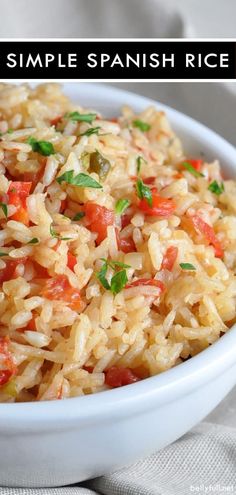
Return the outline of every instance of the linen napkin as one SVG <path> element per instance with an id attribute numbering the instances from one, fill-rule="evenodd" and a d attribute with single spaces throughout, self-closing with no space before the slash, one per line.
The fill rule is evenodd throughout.
<path id="1" fill-rule="evenodd" d="M 58 488 L 27 489 L 15 488 L 0 488 L 0 495 L 92 495 L 96 494 L 109 495 L 178 495 L 219 493 L 236 494 L 236 429 L 204 422 L 198 425 L 179 440 L 161 451 L 115 473 L 82 483 L 77 486 L 73 486 Z"/>

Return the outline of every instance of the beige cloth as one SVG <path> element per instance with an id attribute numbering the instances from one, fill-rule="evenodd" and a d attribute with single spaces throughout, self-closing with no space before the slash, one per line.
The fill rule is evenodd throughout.
<path id="1" fill-rule="evenodd" d="M 0 495 L 92 495 L 96 494 L 109 495 L 180 495 L 213 493 L 217 494 L 221 493 L 236 494 L 236 433 L 234 429 L 206 423 L 202 423 L 180 439 L 180 440 L 158 453 L 138 462 L 132 466 L 121 470 L 114 474 L 95 479 L 77 486 L 59 488 L 25 489 L 0 488 Z"/>
<path id="2" fill-rule="evenodd" d="M 180 0 L 167 0 L 163 2 L 156 0 L 39 0 L 0 0 L 1 14 L 0 37 L 146 37 L 223 36 L 233 36 L 236 10 L 236 0 L 225 0 L 221 2 L 214 0 Z M 91 495 L 97 493 L 107 495 L 186 495 L 190 493 L 236 493 L 236 429 L 236 393 L 234 390 L 207 419 L 216 424 L 202 423 L 174 444 L 154 455 L 116 473 L 76 486 L 53 489 L 26 489 L 0 488 L 0 495 Z M 198 119 L 217 131 L 236 145 L 235 122 L 235 111 L 236 85 L 226 85 L 214 83 L 158 84 L 125 83 L 117 85 L 151 97 L 168 104 Z M 167 8 L 171 6 L 169 11 L 163 10 L 163 3 Z"/>

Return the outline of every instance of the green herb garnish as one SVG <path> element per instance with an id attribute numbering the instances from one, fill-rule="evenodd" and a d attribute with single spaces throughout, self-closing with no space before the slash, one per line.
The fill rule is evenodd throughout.
<path id="1" fill-rule="evenodd" d="M 73 170 L 69 170 L 71 171 L 66 172 L 56 179 L 59 184 L 63 182 L 74 185 L 80 187 L 101 188 L 102 188 L 101 184 L 98 183 L 98 182 L 88 175 L 83 173 L 80 173 L 74 177 L 74 173 Z"/>
<path id="2" fill-rule="evenodd" d="M 220 185 L 215 179 L 208 187 L 208 191 L 209 190 L 213 193 L 217 195 L 220 195 L 224 192 L 225 188 L 224 190 L 224 185 L 223 181 Z"/>
<path id="3" fill-rule="evenodd" d="M 138 179 L 136 183 L 136 189 L 139 199 L 144 199 L 144 197 L 147 201 L 149 206 L 152 207 L 153 201 L 151 189 L 147 186 L 145 185 L 141 179 Z"/>
<path id="4" fill-rule="evenodd" d="M 184 270 L 186 270 L 195 271 L 196 269 L 196 267 L 190 263 L 180 263 L 180 267 Z"/>
<path id="5" fill-rule="evenodd" d="M 85 216 L 85 212 L 78 212 L 72 219 L 72 221 L 78 221 Z"/>
<path id="6" fill-rule="evenodd" d="M 27 244 L 35 244 L 39 243 L 39 239 L 35 237 L 36 238 L 32 238 Z"/>
<path id="7" fill-rule="evenodd" d="M 54 147 L 52 143 L 48 141 L 41 140 L 37 141 L 34 137 L 29 137 L 27 141 L 27 143 L 31 145 L 33 151 L 36 152 L 37 152 L 44 156 L 49 156 L 56 153 L 55 152 Z"/>
<path id="8" fill-rule="evenodd" d="M 190 162 L 184 161 L 181 165 L 190 173 L 195 177 L 197 178 L 201 177 L 205 177 L 203 176 L 205 175 L 195 169 Z"/>
<path id="9" fill-rule="evenodd" d="M 137 160 L 137 172 L 138 176 L 141 170 L 142 160 L 144 163 L 148 163 L 146 161 L 142 156 L 138 156 L 136 162 Z"/>
<path id="10" fill-rule="evenodd" d="M 130 201 L 127 199 L 120 199 L 116 202 L 115 209 L 116 214 L 122 215 L 123 212 L 127 209 L 130 204 Z"/>
<path id="11" fill-rule="evenodd" d="M 98 135 L 98 133 L 100 129 L 100 127 L 92 127 L 88 129 L 84 132 L 78 135 L 81 136 L 88 136 L 88 137 L 94 134 Z"/>
<path id="12" fill-rule="evenodd" d="M 7 132 L 8 134 L 12 134 L 14 131 L 14 129 L 10 128 L 9 128 Z"/>
<path id="13" fill-rule="evenodd" d="M 128 279 L 127 277 L 126 270 L 122 270 L 120 271 L 119 271 L 113 276 L 111 280 L 111 284 L 110 288 L 113 294 L 116 294 L 120 292 L 127 283 Z"/>
<path id="14" fill-rule="evenodd" d="M 73 111 L 75 112 L 68 113 L 64 116 L 75 122 L 86 122 L 91 124 L 93 120 L 95 120 L 97 115 L 95 113 L 83 114 L 82 114 L 77 111 Z"/>
<path id="15" fill-rule="evenodd" d="M 0 257 L 8 256 L 9 253 L 1 252 L 0 253 Z"/>
<path id="16" fill-rule="evenodd" d="M 121 262 L 109 260 L 102 258 L 103 264 L 100 270 L 96 275 L 98 279 L 105 289 L 110 290 L 114 294 L 116 294 L 120 292 L 126 284 L 128 280 L 126 272 L 126 268 L 130 268 L 130 266 L 125 264 Z M 110 285 L 106 278 L 106 273 L 109 266 L 114 272 L 117 268 L 121 268 L 122 269 L 118 271 L 112 276 Z"/>
<path id="17" fill-rule="evenodd" d="M 8 213 L 8 209 L 7 204 L 0 202 L 0 207 L 1 207 L 4 214 L 7 219 Z"/>
<path id="18" fill-rule="evenodd" d="M 142 132 L 146 132 L 150 130 L 151 126 L 151 125 L 138 119 L 133 121 L 133 126 L 140 129 Z"/>
<path id="19" fill-rule="evenodd" d="M 51 237 L 56 238 L 59 240 L 64 240 L 64 241 L 68 240 L 72 240 L 74 238 L 68 237 L 64 237 L 60 236 L 60 234 L 55 231 L 51 223 L 50 228 L 50 233 Z"/>

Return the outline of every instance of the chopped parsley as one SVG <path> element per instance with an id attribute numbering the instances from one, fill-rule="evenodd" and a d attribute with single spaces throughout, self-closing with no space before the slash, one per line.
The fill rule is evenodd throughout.
<path id="1" fill-rule="evenodd" d="M 86 122 L 91 124 L 96 118 L 97 115 L 95 113 L 83 114 L 79 113 L 78 111 L 74 111 L 66 114 L 65 117 L 73 121 L 74 122 Z"/>
<path id="2" fill-rule="evenodd" d="M 195 271 L 196 269 L 196 268 L 193 264 L 189 263 L 180 263 L 180 267 L 184 270 Z"/>
<path id="3" fill-rule="evenodd" d="M 147 186 L 145 185 L 141 179 L 138 179 L 136 183 L 136 189 L 139 199 L 144 199 L 144 197 L 147 201 L 149 206 L 152 207 L 153 201 L 151 189 Z"/>
<path id="4" fill-rule="evenodd" d="M 123 211 L 124 213 L 125 209 L 127 209 L 130 204 L 130 201 L 127 199 L 120 199 L 116 202 L 115 209 L 116 214 L 122 215 Z"/>
<path id="5" fill-rule="evenodd" d="M 68 240 L 72 240 L 74 238 L 68 237 L 64 237 L 60 236 L 60 234 L 55 231 L 51 223 L 50 228 L 50 233 L 51 237 L 56 238 L 59 240 L 64 240 L 64 241 Z"/>
<path id="6" fill-rule="evenodd" d="M 8 134 L 12 134 L 14 131 L 14 129 L 10 128 L 9 128 L 7 132 Z"/>
<path id="7" fill-rule="evenodd" d="M 138 176 L 141 170 L 142 160 L 145 163 L 147 163 L 145 159 L 141 156 L 138 156 L 136 161 L 137 163 L 137 174 Z"/>
<path id="8" fill-rule="evenodd" d="M 125 286 L 128 280 L 126 272 L 126 269 L 131 267 L 121 262 L 109 260 L 102 258 L 103 264 L 99 272 L 96 273 L 97 278 L 105 289 L 110 290 L 114 295 L 119 293 Z M 110 285 L 106 277 L 106 275 L 108 268 L 109 267 L 116 272 L 111 279 Z M 121 270 L 116 271 L 117 268 Z"/>
<path id="9" fill-rule="evenodd" d="M 8 215 L 8 208 L 6 203 L 0 202 L 0 207 L 1 207 L 3 212 L 6 218 Z"/>
<path id="10" fill-rule="evenodd" d="M 150 130 L 151 126 L 151 125 L 141 120 L 137 119 L 133 121 L 133 126 L 140 129 L 142 132 L 146 132 Z"/>
<path id="11" fill-rule="evenodd" d="M 36 238 L 32 238 L 27 244 L 35 244 L 39 243 L 39 239 L 35 237 Z"/>
<path id="12" fill-rule="evenodd" d="M 78 175 L 74 176 L 74 172 L 75 171 L 71 170 L 67 172 L 66 172 L 60 176 L 56 179 L 59 184 L 63 182 L 74 185 L 78 187 L 100 188 L 102 188 L 101 184 L 100 184 L 94 179 L 88 175 L 83 173 L 79 173 Z"/>
<path id="13" fill-rule="evenodd" d="M 203 174 L 194 168 L 190 162 L 186 161 L 181 164 L 189 173 L 190 173 L 195 177 L 197 178 L 202 177 L 204 177 L 204 174 Z"/>
<path id="14" fill-rule="evenodd" d="M 208 187 L 208 191 L 209 190 L 213 193 L 217 195 L 220 195 L 224 192 L 225 188 L 224 190 L 224 185 L 223 181 L 220 185 L 215 179 Z"/>
<path id="15" fill-rule="evenodd" d="M 88 129 L 84 132 L 78 135 L 81 136 L 88 136 L 88 137 L 94 134 L 98 135 L 100 129 L 99 125 L 98 127 L 92 127 Z"/>
<path id="16" fill-rule="evenodd" d="M 48 141 L 41 140 L 37 141 L 34 137 L 29 137 L 27 141 L 28 144 L 31 145 L 33 151 L 36 152 L 37 152 L 44 156 L 49 156 L 56 153 L 55 152 L 54 147 L 52 143 Z"/>
<path id="17" fill-rule="evenodd" d="M 79 212 L 72 218 L 72 221 L 78 221 L 85 216 L 85 212 L 81 212 L 83 211 Z"/>

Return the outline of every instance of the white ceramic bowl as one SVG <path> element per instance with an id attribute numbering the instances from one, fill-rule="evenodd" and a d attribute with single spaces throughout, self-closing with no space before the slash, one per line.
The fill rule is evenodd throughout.
<path id="1" fill-rule="evenodd" d="M 93 395 L 59 401 L 35 403 L 0 404 L 0 485 L 21 486 L 53 486 L 73 483 L 114 471 L 166 446 L 181 436 L 207 415 L 222 399 L 230 390 L 236 382 L 236 327 L 232 329 L 209 348 L 190 360 L 158 376 L 121 388 Z M 210 159 L 219 158 L 227 174 L 233 174 L 236 166 L 236 150 L 222 138 L 207 128 L 186 116 L 162 105 L 157 106 L 165 110 L 176 132 L 183 140 L 186 150 L 193 155 L 202 152 Z M 123 104 L 128 104 L 138 111 L 155 102 L 143 97 L 103 85 L 74 83 L 65 85 L 66 93 L 81 104 L 103 110 L 108 117 L 116 115 Z"/>

